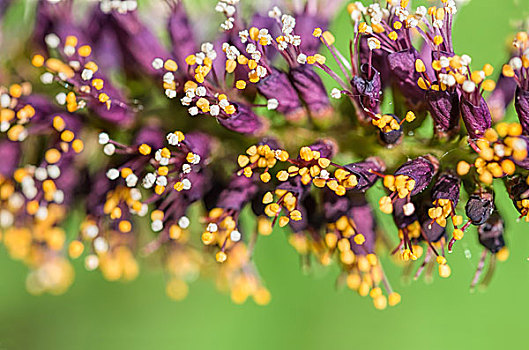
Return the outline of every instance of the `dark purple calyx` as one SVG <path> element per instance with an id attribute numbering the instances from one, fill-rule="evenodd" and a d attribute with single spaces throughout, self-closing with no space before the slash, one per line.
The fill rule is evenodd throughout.
<path id="1" fill-rule="evenodd" d="M 287 74 L 281 70 L 272 67 L 272 72 L 268 74 L 265 78 L 260 80 L 256 86 L 260 94 L 269 99 L 276 99 L 278 103 L 277 111 L 283 114 L 285 114 L 287 119 L 298 119 L 303 113 L 303 108 L 297 92 L 291 83 Z"/>
<path id="2" fill-rule="evenodd" d="M 494 254 L 501 250 L 505 246 L 504 233 L 505 226 L 504 221 L 500 215 L 496 210 L 489 218 L 484 224 L 478 227 L 478 238 L 481 245 Z"/>
<path id="3" fill-rule="evenodd" d="M 429 185 L 436 173 L 438 169 L 439 164 L 437 159 L 430 155 L 426 155 L 408 161 L 402 165 L 395 171 L 394 176 L 403 175 L 410 177 L 411 179 L 415 180 L 415 184 L 413 190 L 411 190 L 410 195 L 413 196 L 421 192 Z"/>
<path id="4" fill-rule="evenodd" d="M 245 205 L 251 201 L 258 191 L 258 186 L 252 178 L 248 178 L 244 176 L 234 176 L 230 181 L 228 187 L 221 192 L 217 203 L 217 207 L 227 210 L 233 210 L 237 212 L 241 211 Z"/>
<path id="5" fill-rule="evenodd" d="M 313 117 L 325 117 L 330 112 L 331 108 L 326 89 L 319 75 L 314 71 L 310 65 L 305 64 L 290 69 L 290 78 L 294 87 L 298 92 L 301 98 L 305 103 L 309 111 Z"/>
<path id="6" fill-rule="evenodd" d="M 518 115 L 518 118 L 522 127 L 524 135 L 529 135 L 529 91 L 518 87 L 516 88 L 515 103 L 515 108 Z M 513 78 L 508 78 L 511 79 Z"/>
<path id="7" fill-rule="evenodd" d="M 466 204 L 465 209 L 467 217 L 470 219 L 473 225 L 481 225 L 488 220 L 494 209 L 494 201 L 493 194 L 488 192 L 478 192 L 469 196 L 469 200 Z"/>
<path id="8" fill-rule="evenodd" d="M 390 148 L 397 145 L 401 143 L 403 135 L 403 132 L 401 127 L 399 127 L 399 129 L 387 131 L 387 132 L 382 129 L 378 129 L 378 136 L 381 143 L 385 146 L 389 148 Z M 400 124 L 401 121 L 400 118 L 393 114 L 389 114 Z"/>
<path id="9" fill-rule="evenodd" d="M 217 118 L 220 124 L 229 130 L 239 133 L 244 134 L 248 134 L 253 135 L 261 133 L 265 128 L 264 121 L 260 117 L 256 115 L 250 107 L 244 104 L 238 103 L 232 103 L 236 108 L 236 112 L 226 118 Z"/>
<path id="10" fill-rule="evenodd" d="M 483 136 L 484 132 L 491 127 L 491 115 L 488 106 L 483 98 L 481 96 L 478 106 L 467 99 L 462 94 L 460 104 L 461 114 L 465 125 L 470 139 L 477 139 Z"/>
<path id="11" fill-rule="evenodd" d="M 439 176 L 432 189 L 432 200 L 435 201 L 441 199 L 447 199 L 451 201 L 454 208 L 457 204 L 459 200 L 460 193 L 461 181 L 459 177 L 455 174 L 451 172 L 445 172 Z"/>
<path id="12" fill-rule="evenodd" d="M 429 241 L 434 243 L 440 241 L 441 238 L 445 236 L 446 232 L 446 228 L 439 225 L 436 221 L 431 219 L 428 214 L 428 209 L 432 208 L 431 204 L 430 206 L 421 206 L 418 212 L 420 219 L 421 228 L 424 234 Z M 424 238 L 421 234 L 421 239 L 425 239 Z"/>
<path id="13" fill-rule="evenodd" d="M 380 173 L 384 172 L 386 168 L 384 163 L 381 158 L 375 157 L 368 157 L 365 161 L 354 163 L 348 164 L 344 166 L 346 169 L 356 176 L 357 180 L 357 185 L 351 191 L 358 192 L 364 192 L 370 188 L 375 184 L 379 177 L 376 173 Z"/>
<path id="14" fill-rule="evenodd" d="M 380 73 L 374 68 L 369 69 L 367 64 L 362 64 L 360 67 L 360 75 L 352 78 L 350 82 L 352 89 L 350 90 L 362 108 L 366 108 L 373 113 L 380 113 L 380 106 L 382 91 L 382 86 L 380 78 Z"/>
<path id="15" fill-rule="evenodd" d="M 418 52 L 412 48 L 405 50 L 388 54 L 387 61 L 391 75 L 391 80 L 401 93 L 408 101 L 413 106 L 420 106 L 424 101 L 424 91 L 418 86 L 417 82 L 421 76 L 415 69 L 415 62 L 418 57 Z"/>
<path id="16" fill-rule="evenodd" d="M 425 94 L 425 98 L 426 104 L 434 122 L 434 130 L 437 135 L 442 138 L 449 138 L 455 135 L 459 130 L 459 119 L 460 115 L 459 98 L 457 91 L 437 91 L 430 88 Z"/>

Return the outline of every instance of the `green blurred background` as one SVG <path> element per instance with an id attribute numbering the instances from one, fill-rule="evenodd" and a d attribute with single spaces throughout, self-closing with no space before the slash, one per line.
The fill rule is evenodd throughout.
<path id="1" fill-rule="evenodd" d="M 434 284 L 427 284 L 422 280 L 407 285 L 400 280 L 400 268 L 386 262 L 385 266 L 395 289 L 402 294 L 402 304 L 384 311 L 375 310 L 369 298 L 362 298 L 350 291 L 335 288 L 335 280 L 338 272 L 335 267 L 303 274 L 299 267 L 299 259 L 287 241 L 285 232 L 277 230 L 269 237 L 261 237 L 256 249 L 256 262 L 262 276 L 272 294 L 272 301 L 267 307 L 260 307 L 249 301 L 243 305 L 234 305 L 228 296 L 217 292 L 212 282 L 200 280 L 192 285 L 187 300 L 176 303 L 165 296 L 165 279 L 159 268 L 143 263 L 141 276 L 132 283 L 108 283 L 96 272 L 86 272 L 79 262 L 76 266 L 76 280 L 70 291 L 61 296 L 31 296 L 25 290 L 26 267 L 8 258 L 4 249 L 0 249 L 0 349 L 170 349 L 303 349 L 394 348 L 398 349 L 493 348 L 524 348 L 528 330 L 529 252 L 528 224 L 516 222 L 516 213 L 506 195 L 501 194 L 497 203 L 507 222 L 507 241 L 511 251 L 509 261 L 499 264 L 491 285 L 485 292 L 469 293 L 469 286 L 482 249 L 478 246 L 475 229 L 470 231 L 451 256 L 452 276 L 446 280 L 435 279 Z M 515 31 L 516 21 L 525 20 L 529 12 L 529 0 L 473 0 L 460 10 L 454 30 L 456 52 L 471 54 L 475 68 L 488 61 L 498 68 L 506 59 L 506 37 Z M 333 30 L 338 42 L 346 43 L 349 33 L 346 11 L 341 11 Z M 11 12 L 4 24 L 21 22 L 19 10 Z"/>

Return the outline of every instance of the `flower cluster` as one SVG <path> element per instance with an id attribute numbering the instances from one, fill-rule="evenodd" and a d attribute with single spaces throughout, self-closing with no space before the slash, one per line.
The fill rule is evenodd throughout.
<path id="1" fill-rule="evenodd" d="M 27 289 L 32 293 L 62 293 L 72 284 L 75 272 L 70 260 L 83 259 L 86 270 L 99 270 L 106 280 L 133 280 L 139 273 L 142 260 L 158 256 L 167 274 L 167 294 L 178 301 L 188 294 L 188 285 L 202 275 L 214 277 L 219 288 L 228 291 L 236 304 L 251 298 L 259 305 L 267 304 L 272 297 L 252 258 L 260 236 L 288 232 L 288 241 L 301 256 L 304 264 L 338 265 L 338 281 L 362 296 L 369 296 L 377 310 L 398 304 L 402 298 L 392 287 L 384 269 L 387 253 L 405 267 L 405 275 L 449 277 L 452 271 L 448 256 L 474 225 L 483 251 L 470 287 L 489 284 L 496 261 L 508 258 L 504 221 L 495 204 L 495 193 L 506 189 L 521 218 L 529 222 L 529 35 L 522 31 L 515 35 L 510 59 L 495 82 L 492 64 L 476 70 L 469 55 L 456 53 L 451 34 L 458 10 L 454 0 L 442 0 L 433 6 L 412 8 L 407 0 L 343 4 L 351 19 L 350 33 L 333 34 L 328 27 L 342 1 L 308 1 L 304 6 L 274 7 L 247 18 L 238 0 L 221 0 L 209 10 L 220 24 L 221 34 L 203 42 L 181 0 L 167 0 L 166 27 L 172 47 L 166 47 L 143 20 L 135 1 L 101 1 L 90 8 L 85 22 L 74 21 L 74 0 L 40 1 L 36 6 L 36 24 L 27 48 L 32 54 L 14 67 L 27 81 L 0 86 L 0 219 L 1 239 L 10 256 L 28 265 Z M 505 110 L 513 100 L 520 123 L 504 120 Z M 350 39 L 348 55 L 340 52 L 335 42 Z M 0 79 L 11 78 L 10 71 L 1 66 Z M 385 215 L 395 226 L 379 224 Z M 481 279 L 488 258 L 488 274 Z"/>

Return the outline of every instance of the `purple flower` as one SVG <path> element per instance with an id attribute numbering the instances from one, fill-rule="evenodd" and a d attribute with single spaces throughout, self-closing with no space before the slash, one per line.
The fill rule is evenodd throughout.
<path id="1" fill-rule="evenodd" d="M 276 99 L 278 103 L 277 111 L 285 115 L 288 120 L 298 120 L 303 117 L 304 113 L 303 107 L 296 91 L 292 85 L 287 74 L 277 68 L 271 67 L 272 71 L 264 78 L 260 80 L 256 86 L 260 94 L 269 99 Z"/>
<path id="2" fill-rule="evenodd" d="M 122 13 L 112 9 L 107 15 L 109 22 L 118 35 L 123 53 L 123 57 L 127 58 L 128 63 L 132 63 L 138 69 L 142 72 L 151 76 L 158 77 L 160 72 L 152 66 L 154 58 L 160 58 L 164 61 L 170 57 L 169 53 L 166 50 L 160 43 L 157 38 L 141 21 L 136 11 L 130 11 Z"/>
<path id="3" fill-rule="evenodd" d="M 360 75 L 353 77 L 350 83 L 352 88 L 351 92 L 353 96 L 362 107 L 362 113 L 364 108 L 366 108 L 373 113 L 380 113 L 380 106 L 382 91 L 382 86 L 379 72 L 374 68 L 369 69 L 366 63 L 360 66 Z M 364 116 L 363 120 L 370 120 L 370 117 Z M 368 70 L 372 71 L 370 75 L 368 74 Z"/>
<path id="4" fill-rule="evenodd" d="M 394 176 L 397 177 L 400 175 L 406 176 L 416 182 L 411 189 L 408 188 L 410 196 L 413 196 L 421 192 L 429 185 L 437 171 L 439 164 L 437 159 L 430 155 L 422 156 L 408 161 L 402 165 L 395 171 Z"/>
<path id="5" fill-rule="evenodd" d="M 387 62 L 391 75 L 391 81 L 411 105 L 417 108 L 424 103 L 424 92 L 417 84 L 417 82 L 421 76 L 415 69 L 415 62 L 419 57 L 418 52 L 413 48 L 405 50 L 391 53 L 387 56 Z"/>
<path id="6" fill-rule="evenodd" d="M 494 254 L 498 252 L 505 247 L 504 232 L 505 227 L 503 218 L 499 214 L 496 210 L 489 218 L 488 218 L 486 222 L 478 227 L 478 237 L 480 244 L 486 248 L 490 252 Z"/>
<path id="7" fill-rule="evenodd" d="M 230 130 L 239 133 L 244 134 L 257 135 L 263 132 L 267 127 L 263 119 L 256 115 L 250 107 L 245 104 L 239 103 L 233 103 L 236 109 L 235 113 L 228 115 L 225 117 L 218 117 L 217 119 L 221 125 Z"/>
<path id="8" fill-rule="evenodd" d="M 452 206 L 452 210 L 454 210 L 458 203 L 460 194 L 461 181 L 459 177 L 453 173 L 448 171 L 441 174 L 437 180 L 432 188 L 432 201 L 445 200 L 449 200 Z"/>
<path id="9" fill-rule="evenodd" d="M 386 168 L 384 162 L 380 158 L 376 157 L 368 157 L 365 161 L 354 163 L 348 164 L 343 167 L 356 176 L 358 184 L 352 189 L 356 192 L 364 192 L 370 188 L 375 184 L 379 177 L 376 173 L 381 173 L 385 171 Z"/>
<path id="10" fill-rule="evenodd" d="M 484 132 L 491 127 L 491 117 L 489 109 L 483 97 L 480 97 L 479 104 L 477 105 L 472 102 L 465 97 L 465 95 L 462 95 L 460 104 L 461 114 L 467 130 L 470 139 L 474 140 L 482 137 Z"/>
<path id="11" fill-rule="evenodd" d="M 231 210 L 235 212 L 240 212 L 246 204 L 250 202 L 257 193 L 258 187 L 254 179 L 243 176 L 237 176 L 233 176 L 225 190 L 221 192 L 216 206 L 226 210 Z"/>
<path id="12" fill-rule="evenodd" d="M 442 138 L 450 138 L 459 132 L 459 120 L 460 114 L 459 97 L 456 91 L 437 91 L 430 88 L 425 94 L 425 99 L 429 112 L 433 119 L 435 133 Z"/>
<path id="13" fill-rule="evenodd" d="M 487 221 L 492 213 L 494 209 L 494 196 L 493 192 L 482 191 L 478 191 L 470 195 L 465 207 L 466 215 L 470 220 L 472 224 L 477 226 L 481 225 Z"/>
<path id="14" fill-rule="evenodd" d="M 314 71 L 310 65 L 300 65 L 290 69 L 290 76 L 292 83 L 298 92 L 301 98 L 305 103 L 312 117 L 318 119 L 327 117 L 331 111 L 331 107 L 328 99 L 327 92 L 319 75 Z"/>

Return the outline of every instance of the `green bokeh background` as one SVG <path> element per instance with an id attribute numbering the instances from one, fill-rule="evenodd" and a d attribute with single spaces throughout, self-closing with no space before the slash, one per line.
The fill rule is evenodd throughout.
<path id="1" fill-rule="evenodd" d="M 499 264 L 491 285 L 485 292 L 470 293 L 468 288 L 482 249 L 476 244 L 476 231 L 470 231 L 451 256 L 452 276 L 446 280 L 435 279 L 434 284 L 426 284 L 423 280 L 406 285 L 399 278 L 401 268 L 384 262 L 395 289 L 404 297 L 400 305 L 380 312 L 374 309 L 369 298 L 362 298 L 350 291 L 335 288 L 336 267 L 304 274 L 300 270 L 298 256 L 288 244 L 285 232 L 277 230 L 269 237 L 261 237 L 256 249 L 256 261 L 262 276 L 272 293 L 272 301 L 267 307 L 259 307 L 250 301 L 243 305 L 234 305 L 227 296 L 216 291 L 212 282 L 201 280 L 191 285 L 189 298 L 182 302 L 173 302 L 165 296 L 164 276 L 158 268 L 143 264 L 141 276 L 132 283 L 112 283 L 104 281 L 98 272 L 85 272 L 80 263 L 76 265 L 76 282 L 64 296 L 31 296 L 25 291 L 24 282 L 27 268 L 8 258 L 4 248 L 0 249 L 0 349 L 265 349 L 347 349 L 351 348 L 392 349 L 499 348 L 526 348 L 528 324 L 529 261 L 529 243 L 528 224 L 516 222 L 516 213 L 505 194 L 500 194 L 497 203 L 508 224 L 507 239 L 512 254 L 507 262 Z M 474 68 L 490 61 L 497 68 L 506 60 L 506 37 L 515 30 L 515 22 L 529 15 L 529 0 L 473 0 L 461 9 L 454 30 L 456 52 L 472 54 Z M 346 14 L 343 10 L 333 28 L 338 42 L 346 43 L 350 33 Z M 7 17 L 6 22 L 21 20 Z M 464 251 L 472 253 L 470 258 L 465 257 Z"/>

